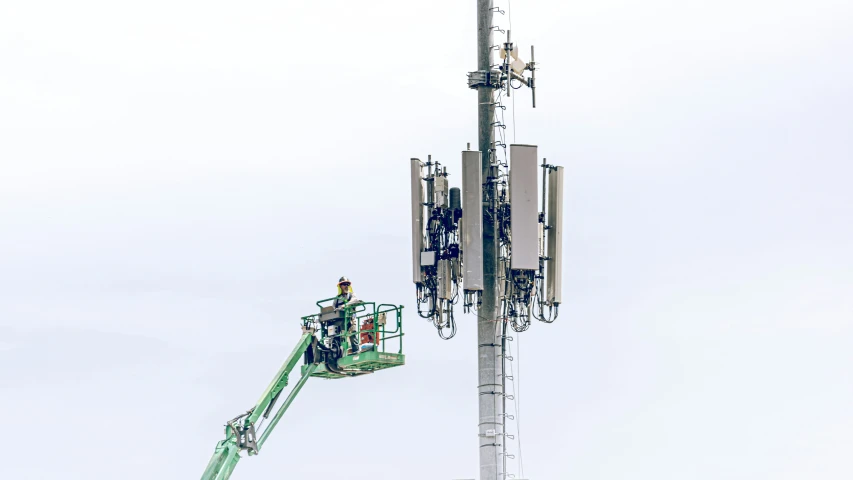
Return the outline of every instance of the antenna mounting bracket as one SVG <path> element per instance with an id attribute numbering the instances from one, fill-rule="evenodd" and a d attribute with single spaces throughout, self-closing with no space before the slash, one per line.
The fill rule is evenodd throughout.
<path id="1" fill-rule="evenodd" d="M 498 70 L 493 70 L 489 71 L 479 70 L 480 71 L 468 72 L 468 86 L 472 89 L 476 89 L 480 87 L 499 88 L 501 81 L 501 72 Z"/>

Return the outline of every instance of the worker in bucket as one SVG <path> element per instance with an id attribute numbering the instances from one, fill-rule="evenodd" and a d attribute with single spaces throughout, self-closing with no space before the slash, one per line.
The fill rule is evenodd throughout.
<path id="1" fill-rule="evenodd" d="M 341 310 L 349 304 L 351 303 L 358 302 L 358 299 L 356 298 L 352 289 L 350 280 L 345 276 L 340 278 L 337 287 L 337 296 L 334 301 L 333 305 L 336 310 Z"/>
<path id="2" fill-rule="evenodd" d="M 333 306 L 336 311 L 343 311 L 346 307 L 360 302 L 356 297 L 352 289 L 352 285 L 349 279 L 345 276 L 340 278 L 337 287 L 337 296 L 333 302 Z M 349 340 L 351 351 L 347 353 L 355 354 L 358 353 L 358 343 L 356 335 L 350 335 Z M 340 333 L 343 328 L 344 324 L 343 320 L 335 322 L 336 333 Z M 356 321 L 353 317 L 350 321 Z M 350 329 L 354 332 L 354 329 Z"/>

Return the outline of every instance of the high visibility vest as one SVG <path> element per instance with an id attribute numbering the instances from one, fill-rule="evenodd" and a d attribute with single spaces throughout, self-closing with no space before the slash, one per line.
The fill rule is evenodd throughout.
<path id="1" fill-rule="evenodd" d="M 338 308 L 337 307 L 346 303 L 351 300 L 354 296 L 353 292 L 349 292 L 346 294 L 339 293 L 334 302 L 334 307 Z"/>

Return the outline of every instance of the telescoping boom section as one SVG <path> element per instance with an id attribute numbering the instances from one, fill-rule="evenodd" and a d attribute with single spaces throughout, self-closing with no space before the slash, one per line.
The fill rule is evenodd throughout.
<path id="1" fill-rule="evenodd" d="M 369 302 L 355 302 L 337 309 L 330 306 L 333 298 L 316 302 L 321 312 L 302 317 L 302 336 L 273 379 L 254 406 L 244 413 L 226 422 L 224 439 L 218 442 L 201 480 L 228 480 L 244 451 L 250 456 L 258 454 L 271 433 L 306 382 L 310 377 L 333 378 L 355 377 L 406 364 L 402 348 L 402 306 Z M 288 385 L 288 376 L 302 359 L 301 375 L 282 402 L 277 402 Z"/>

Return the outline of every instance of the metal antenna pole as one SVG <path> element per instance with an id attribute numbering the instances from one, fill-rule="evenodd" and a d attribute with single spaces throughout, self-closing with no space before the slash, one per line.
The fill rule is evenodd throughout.
<path id="1" fill-rule="evenodd" d="M 497 197 L 496 186 L 496 168 L 492 167 L 494 136 L 493 122 L 495 109 L 493 82 L 488 81 L 478 86 L 478 145 L 482 156 L 483 200 L 483 253 L 484 287 L 477 320 L 479 415 L 479 450 L 480 480 L 502 480 L 505 472 L 501 471 L 501 445 L 504 441 L 503 430 L 502 364 L 499 358 L 500 344 L 496 338 L 501 332 L 497 322 L 497 309 L 498 295 L 496 225 L 495 218 Z M 492 72 L 493 0 L 477 0 L 477 46 L 478 71 Z"/>

